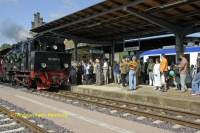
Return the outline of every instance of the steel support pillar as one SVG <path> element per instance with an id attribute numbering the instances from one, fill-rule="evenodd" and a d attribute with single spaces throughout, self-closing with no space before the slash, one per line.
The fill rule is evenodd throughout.
<path id="1" fill-rule="evenodd" d="M 77 61 L 78 57 L 77 53 L 78 47 L 77 49 L 78 43 L 79 42 L 74 42 L 74 60 Z"/>
<path id="2" fill-rule="evenodd" d="M 113 68 L 114 62 L 114 61 L 115 55 L 114 57 L 115 53 L 115 46 L 116 42 L 114 41 L 112 41 L 111 54 L 111 65 Z"/>
<path id="3" fill-rule="evenodd" d="M 116 41 L 114 40 L 112 41 L 111 52 L 111 66 L 109 70 L 109 81 L 112 82 L 114 78 L 113 73 L 112 74 L 113 70 L 114 63 L 115 53 L 115 49 Z"/>
<path id="4" fill-rule="evenodd" d="M 180 34 L 175 34 L 176 42 L 176 62 L 177 62 L 180 56 L 180 55 L 184 53 L 184 39 L 185 35 L 178 33 Z"/>

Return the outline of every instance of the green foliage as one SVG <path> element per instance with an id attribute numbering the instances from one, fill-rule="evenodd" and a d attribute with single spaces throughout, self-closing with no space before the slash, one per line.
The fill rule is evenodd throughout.
<path id="1" fill-rule="evenodd" d="M 0 46 L 0 50 L 7 49 L 7 48 L 11 48 L 11 45 L 6 43 L 5 43 L 1 45 Z"/>

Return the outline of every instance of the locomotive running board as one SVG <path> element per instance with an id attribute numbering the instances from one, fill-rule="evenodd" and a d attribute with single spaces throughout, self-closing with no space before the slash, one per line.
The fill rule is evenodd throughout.
<path id="1" fill-rule="evenodd" d="M 22 81 L 16 77 L 15 78 L 15 79 L 17 82 L 23 84 L 21 85 L 27 86 L 27 84 L 26 84 Z"/>

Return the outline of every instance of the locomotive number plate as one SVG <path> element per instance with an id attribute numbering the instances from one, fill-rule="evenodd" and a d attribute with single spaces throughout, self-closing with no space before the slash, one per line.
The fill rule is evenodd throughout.
<path id="1" fill-rule="evenodd" d="M 48 58 L 48 61 L 60 61 L 60 58 Z"/>

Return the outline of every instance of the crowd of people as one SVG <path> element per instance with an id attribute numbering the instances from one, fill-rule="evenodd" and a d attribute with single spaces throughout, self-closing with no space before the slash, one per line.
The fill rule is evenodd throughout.
<path id="1" fill-rule="evenodd" d="M 90 59 L 89 61 L 84 60 L 72 66 L 70 73 L 70 80 L 72 84 L 93 84 L 100 85 L 107 84 L 112 81 L 112 76 L 115 84 L 120 84 L 124 87 L 128 86 L 128 91 L 135 91 L 140 83 L 141 84 L 152 86 L 154 86 L 154 89 L 165 92 L 172 86 L 172 88 L 179 90 L 182 92 L 188 91 L 188 88 L 192 88 L 192 95 L 200 95 L 200 55 L 198 58 L 197 65 L 192 65 L 190 67 L 188 62 L 184 55 L 181 55 L 177 64 L 168 65 L 168 60 L 164 54 L 159 58 L 150 58 L 144 63 L 138 59 L 134 56 L 131 58 L 123 58 L 120 62 L 114 61 L 112 68 L 108 59 L 102 59 L 104 60 L 97 59 L 94 61 Z"/>

